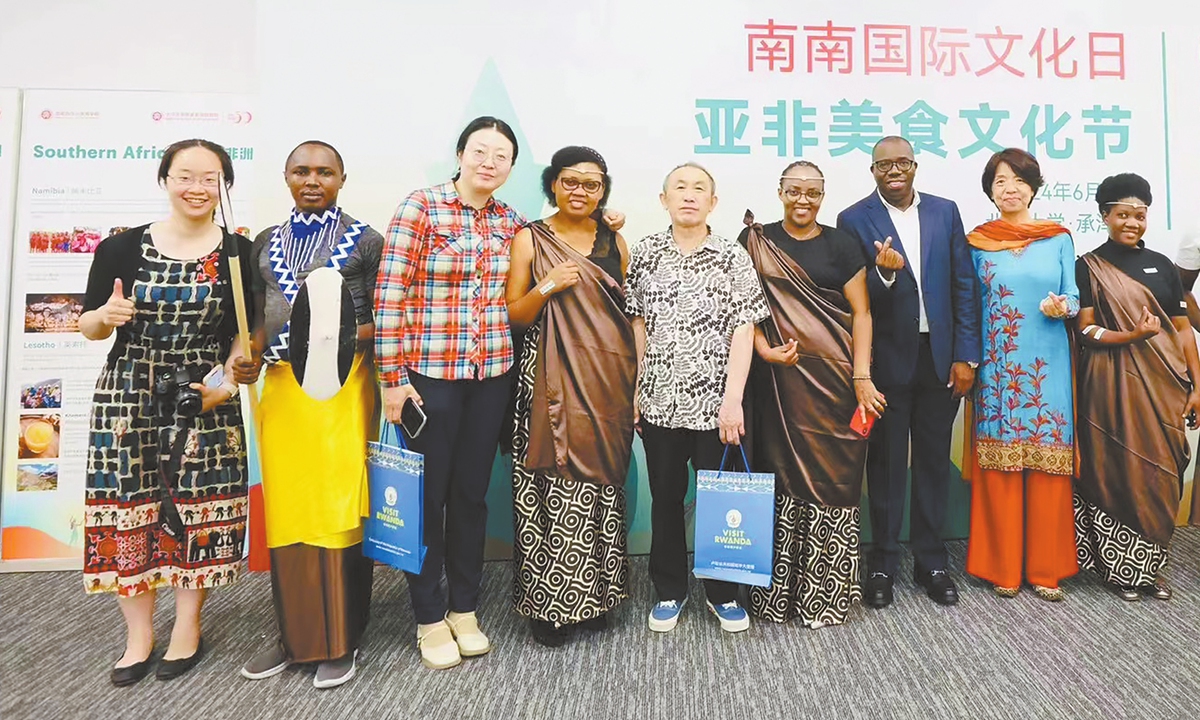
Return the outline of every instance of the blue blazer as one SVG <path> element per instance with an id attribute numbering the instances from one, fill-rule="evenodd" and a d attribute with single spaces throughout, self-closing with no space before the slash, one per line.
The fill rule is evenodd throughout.
<path id="1" fill-rule="evenodd" d="M 915 378 L 919 346 L 919 299 L 923 299 L 928 320 L 931 351 L 936 372 L 940 382 L 947 383 L 952 362 L 979 362 L 982 354 L 980 293 L 959 210 L 954 201 L 921 192 L 918 208 L 921 232 L 919 247 L 913 247 L 913 238 L 907 238 L 908 247 L 901 241 L 878 192 L 873 193 L 842 211 L 837 217 L 837 227 L 858 239 L 867 257 L 867 277 L 874 331 L 872 359 L 872 376 L 879 387 L 911 384 Z M 882 242 L 889 236 L 893 238 L 892 246 L 904 256 L 906 263 L 890 288 L 885 286 L 874 264 L 876 241 Z M 919 252 L 921 278 L 915 278 L 908 259 L 911 252 Z"/>

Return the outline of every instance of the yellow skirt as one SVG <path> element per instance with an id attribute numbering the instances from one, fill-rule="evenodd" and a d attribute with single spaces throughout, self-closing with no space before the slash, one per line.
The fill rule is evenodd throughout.
<path id="1" fill-rule="evenodd" d="M 281 362 L 267 367 L 260 404 L 261 440 L 259 447 L 262 471 L 267 547 L 277 548 L 299 543 L 330 549 L 346 548 L 362 541 L 361 519 L 368 511 L 366 445 L 378 432 L 378 394 L 372 357 L 357 353 L 348 379 L 337 395 L 320 402 L 307 395 L 296 381 L 289 363 Z"/>

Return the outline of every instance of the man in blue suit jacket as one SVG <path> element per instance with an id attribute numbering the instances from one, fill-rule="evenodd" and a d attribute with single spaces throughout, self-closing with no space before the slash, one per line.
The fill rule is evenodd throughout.
<path id="1" fill-rule="evenodd" d="M 878 189 L 838 215 L 837 227 L 856 237 L 874 263 L 867 273 L 874 328 L 872 379 L 886 398 L 887 408 L 871 435 L 867 467 L 873 545 L 863 596 L 870 606 L 883 609 L 893 601 L 893 582 L 899 568 L 899 536 L 906 498 L 910 432 L 912 452 L 910 547 L 914 556 L 914 578 L 938 604 L 951 605 L 958 601 L 957 587 L 947 571 L 947 555 L 941 535 L 948 493 L 951 432 L 961 399 L 971 389 L 981 353 L 979 291 L 958 207 L 950 200 L 914 191 L 916 165 L 911 144 L 901 137 L 886 137 L 874 146 L 871 169 Z"/>

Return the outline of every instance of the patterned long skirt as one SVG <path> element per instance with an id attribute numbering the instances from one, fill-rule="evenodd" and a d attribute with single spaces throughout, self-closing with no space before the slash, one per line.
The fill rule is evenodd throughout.
<path id="1" fill-rule="evenodd" d="M 1144 538 L 1131 528 L 1121 523 L 1109 514 L 1075 494 L 1073 502 L 1078 563 L 1080 567 L 1094 571 L 1106 582 L 1118 586 L 1138 586 L 1153 585 L 1168 562 L 1168 549 Z"/>
<path id="2" fill-rule="evenodd" d="M 777 495 L 772 584 L 766 588 L 754 587 L 750 588 L 750 611 L 757 617 L 781 624 L 798 617 L 804 625 L 813 628 L 844 623 L 853 604 L 861 599 L 859 572 L 860 508 L 825 507 L 784 495 Z"/>
<path id="3" fill-rule="evenodd" d="M 520 615 L 561 625 L 577 623 L 603 615 L 628 597 L 628 563 L 626 543 L 624 478 L 614 478 L 614 486 L 575 481 L 528 471 L 525 466 L 529 441 L 530 407 L 532 400 L 539 328 L 536 324 L 526 332 L 515 392 L 515 421 L 513 437 L 514 587 L 514 608 Z"/>
<path id="4" fill-rule="evenodd" d="M 113 362 L 108 363 L 97 382 L 91 416 L 85 507 L 84 581 L 87 592 L 114 592 L 126 597 L 163 587 L 204 589 L 232 583 L 238 575 L 246 531 L 247 496 L 247 465 L 240 407 L 236 402 L 223 403 L 212 411 L 186 421 L 154 396 L 155 377 L 164 372 L 186 367 L 197 381 L 211 368 L 222 363 L 220 329 L 224 315 L 222 299 L 228 290 L 216 273 L 217 254 L 186 263 L 158 255 L 147 234 L 143 241 L 144 262 L 131 291 L 138 312 L 130 327 L 130 339 Z M 174 500 L 186 532 L 180 543 L 164 532 L 160 522 L 159 466 L 164 467 L 178 433 L 185 433 L 180 471 L 174 474 Z"/>

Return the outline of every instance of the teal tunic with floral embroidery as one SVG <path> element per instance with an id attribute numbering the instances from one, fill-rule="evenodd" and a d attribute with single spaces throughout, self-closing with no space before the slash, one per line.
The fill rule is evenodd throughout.
<path id="1" fill-rule="evenodd" d="M 1039 306 L 1049 293 L 1067 296 L 1070 318 L 1079 311 L 1073 243 L 1070 234 L 1064 233 L 1033 242 L 1019 250 L 986 251 L 973 247 L 972 258 L 981 287 L 983 351 L 974 394 L 975 449 L 980 469 L 1003 471 L 1035 470 L 1058 475 L 1073 474 L 1073 406 L 1071 348 L 1065 321 L 1044 316 Z"/>

